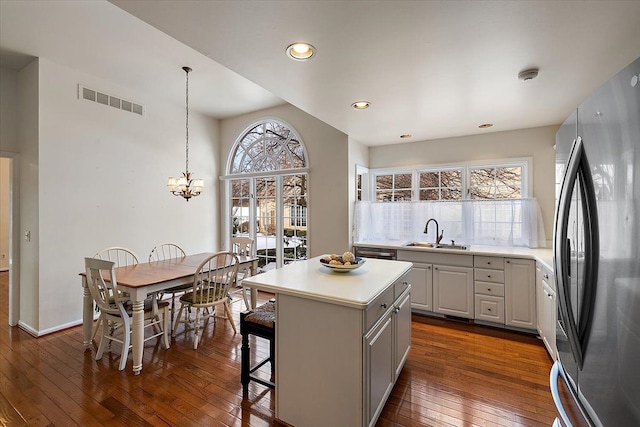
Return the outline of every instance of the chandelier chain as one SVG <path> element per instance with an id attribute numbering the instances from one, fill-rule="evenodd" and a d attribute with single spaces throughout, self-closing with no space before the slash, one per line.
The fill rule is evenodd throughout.
<path id="1" fill-rule="evenodd" d="M 189 71 L 191 71 L 189 68 L 185 67 L 186 77 L 186 150 L 185 171 L 188 175 L 189 169 L 189 124 Z"/>

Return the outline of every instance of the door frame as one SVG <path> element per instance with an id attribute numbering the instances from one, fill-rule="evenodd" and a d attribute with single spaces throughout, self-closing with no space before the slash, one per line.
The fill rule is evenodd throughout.
<path id="1" fill-rule="evenodd" d="M 9 160 L 9 198 L 10 202 L 9 213 L 9 276 L 8 303 L 8 322 L 10 326 L 15 326 L 18 324 L 20 312 L 20 292 L 19 281 L 20 265 L 19 248 L 20 244 L 19 233 L 19 175 L 18 166 L 19 154 L 6 151 L 0 151 L 0 157 L 5 158 Z"/>

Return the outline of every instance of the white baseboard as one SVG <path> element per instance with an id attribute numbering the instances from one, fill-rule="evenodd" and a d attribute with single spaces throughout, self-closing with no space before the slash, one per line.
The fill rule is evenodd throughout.
<path id="1" fill-rule="evenodd" d="M 18 322 L 18 326 L 25 331 L 31 335 L 37 338 L 45 335 L 63 330 L 83 324 L 82 320 L 75 320 L 77 321 L 70 322 L 66 324 L 58 325 L 52 328 L 45 329 L 40 331 L 35 330 L 35 329 L 21 321 Z"/>

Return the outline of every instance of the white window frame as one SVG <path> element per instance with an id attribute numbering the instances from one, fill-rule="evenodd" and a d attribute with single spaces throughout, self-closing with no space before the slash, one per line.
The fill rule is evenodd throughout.
<path id="1" fill-rule="evenodd" d="M 219 177 L 224 187 L 224 199 L 223 230 L 221 247 L 231 248 L 230 239 L 232 234 L 231 213 L 231 180 L 246 179 L 250 181 L 250 224 L 256 224 L 256 195 L 255 180 L 261 178 L 274 177 L 276 182 L 276 213 L 278 214 L 276 236 L 276 268 L 284 266 L 284 246 L 282 236 L 284 236 L 284 223 L 283 218 L 285 213 L 282 191 L 283 177 L 289 175 L 305 175 L 309 183 L 309 154 L 303 141 L 296 129 L 284 120 L 276 117 L 268 116 L 255 121 L 250 124 L 239 133 L 227 156 L 227 161 L 225 170 L 227 174 Z M 275 121 L 287 127 L 294 134 L 304 153 L 305 167 L 289 169 L 240 173 L 230 173 L 233 163 L 233 156 L 238 145 L 249 131 L 261 123 Z M 309 231 L 310 215 L 308 207 L 312 199 L 307 185 L 307 212 L 306 220 L 307 224 L 306 243 L 308 257 L 310 247 Z M 256 239 L 256 232 L 255 227 L 249 227 L 249 237 Z"/>
<path id="2" fill-rule="evenodd" d="M 369 200 L 376 201 L 376 177 L 380 175 L 385 175 L 407 173 L 412 173 L 412 201 L 419 201 L 419 172 L 436 172 L 446 170 L 458 169 L 462 170 L 462 200 L 469 200 L 470 176 L 470 169 L 475 168 L 489 168 L 522 167 L 522 190 L 521 199 L 531 198 L 533 194 L 532 182 L 533 161 L 531 157 L 523 157 L 525 158 L 499 159 L 480 161 L 427 165 L 420 165 L 409 168 L 405 167 L 391 168 L 378 168 L 369 170 Z"/>

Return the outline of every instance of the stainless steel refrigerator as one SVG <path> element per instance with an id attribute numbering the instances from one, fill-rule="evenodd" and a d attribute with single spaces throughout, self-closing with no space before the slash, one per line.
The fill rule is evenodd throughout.
<path id="1" fill-rule="evenodd" d="M 640 426 L 640 57 L 584 101 L 560 128 L 556 136 L 556 213 L 554 239 L 554 257 L 558 307 L 557 336 L 556 340 L 558 355 L 550 376 L 551 391 L 559 414 L 554 425 L 622 427 Z"/>

